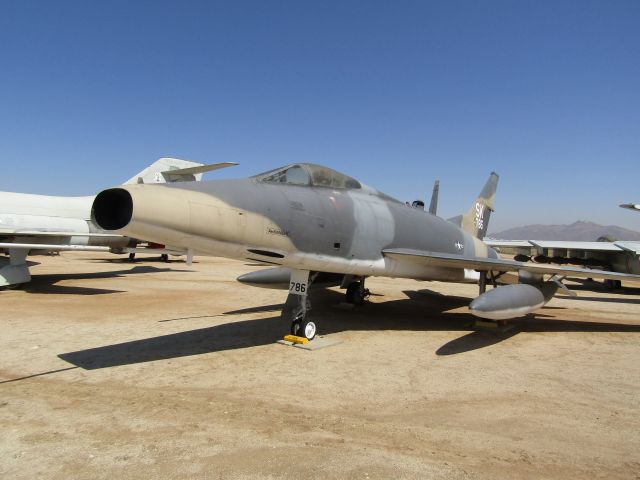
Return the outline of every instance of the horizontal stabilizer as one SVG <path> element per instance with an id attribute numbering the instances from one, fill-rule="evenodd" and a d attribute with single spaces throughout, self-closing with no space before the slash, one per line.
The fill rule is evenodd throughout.
<path id="1" fill-rule="evenodd" d="M 217 170 L 238 165 L 238 163 L 232 162 L 222 162 L 213 164 L 170 170 L 162 172 L 162 174 L 168 182 L 179 181 L 179 178 L 182 178 Z"/>
<path id="2" fill-rule="evenodd" d="M 231 162 L 225 162 L 206 165 L 200 163 L 169 157 L 165 157 L 158 160 L 123 184 L 168 183 L 186 181 L 197 181 L 201 180 L 203 173 L 235 165 L 238 164 Z"/>

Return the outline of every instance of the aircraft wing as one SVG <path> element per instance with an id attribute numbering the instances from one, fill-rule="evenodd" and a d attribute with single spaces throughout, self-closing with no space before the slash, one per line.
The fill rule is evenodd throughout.
<path id="1" fill-rule="evenodd" d="M 163 254 L 180 256 L 190 254 L 187 250 L 168 248 L 138 247 L 125 247 L 117 248 L 105 246 L 87 245 L 59 244 L 33 243 L 26 243 L 0 242 L 0 250 L 19 250 L 60 251 L 76 251 L 99 252 L 103 252 L 119 254 L 140 253 L 147 254 Z"/>
<path id="2" fill-rule="evenodd" d="M 546 249 L 577 251 L 608 252 L 620 252 L 629 250 L 629 244 L 637 244 L 640 248 L 640 242 L 624 242 L 620 241 L 614 242 L 599 242 L 577 241 L 552 241 L 530 240 L 502 240 L 484 239 L 485 244 L 494 248 L 506 248 L 527 249 L 534 251 L 541 252 Z"/>
<path id="3" fill-rule="evenodd" d="M 471 257 L 459 255 L 429 252 L 409 249 L 387 249 L 382 252 L 385 256 L 400 262 L 411 262 L 419 265 L 452 268 L 470 269 L 482 271 L 511 272 L 526 271 L 531 273 L 574 277 L 581 278 L 597 278 L 615 280 L 640 281 L 640 275 L 634 275 L 608 271 L 551 265 L 547 264 L 538 264 L 497 258 Z"/>
<path id="4" fill-rule="evenodd" d="M 97 238 L 104 237 L 122 237 L 122 235 L 111 234 L 109 233 L 87 233 L 64 231 L 37 231 L 13 229 L 0 228 L 0 237 L 59 237 L 93 237 Z"/>
<path id="5" fill-rule="evenodd" d="M 62 244 L 26 243 L 16 243 L 6 242 L 4 243 L 0 243 L 0 249 L 27 250 L 65 251 L 93 251 L 110 252 L 111 248 L 104 246 L 98 246 Z"/>

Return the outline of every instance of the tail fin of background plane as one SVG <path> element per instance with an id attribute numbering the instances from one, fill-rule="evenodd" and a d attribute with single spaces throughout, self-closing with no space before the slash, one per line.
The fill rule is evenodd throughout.
<path id="1" fill-rule="evenodd" d="M 468 212 L 463 215 L 449 219 L 449 221 L 456 224 L 468 233 L 482 239 L 486 234 L 491 213 L 495 210 L 494 206 L 494 202 L 499 176 L 493 171 L 477 199 L 474 202 Z"/>
<path id="2" fill-rule="evenodd" d="M 187 168 L 199 167 L 204 164 L 189 161 L 172 158 L 161 158 L 148 167 L 124 183 L 124 184 L 149 183 L 167 183 L 173 181 L 194 181 L 202 179 L 202 173 L 181 175 L 171 179 L 171 171 L 179 170 Z"/>
<path id="3" fill-rule="evenodd" d="M 439 180 L 435 180 L 434 186 L 433 188 L 432 195 L 429 208 L 429 213 L 434 214 L 432 215 L 437 215 L 437 210 L 439 191 Z"/>
<path id="4" fill-rule="evenodd" d="M 236 165 L 239 164 L 232 162 L 224 162 L 206 165 L 199 163 L 167 157 L 168 158 L 161 158 L 141 172 L 123 184 L 158 183 L 168 183 L 190 181 L 200 181 L 204 173 Z"/>

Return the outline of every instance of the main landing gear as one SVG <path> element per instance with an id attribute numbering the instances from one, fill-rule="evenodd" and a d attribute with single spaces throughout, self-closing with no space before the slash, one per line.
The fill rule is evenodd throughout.
<path id="1" fill-rule="evenodd" d="M 363 279 L 359 281 L 352 281 L 348 284 L 346 292 L 346 302 L 350 304 L 358 306 L 363 305 L 365 301 L 370 295 L 370 291 L 364 287 L 364 279 Z"/>

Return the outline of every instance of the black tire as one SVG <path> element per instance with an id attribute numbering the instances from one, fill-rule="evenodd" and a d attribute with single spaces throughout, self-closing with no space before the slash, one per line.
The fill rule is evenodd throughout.
<path id="1" fill-rule="evenodd" d="M 364 290 L 362 286 L 361 282 L 353 282 L 349 284 L 346 293 L 346 299 L 347 303 L 355 305 L 362 305 L 364 302 Z"/>

